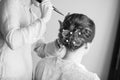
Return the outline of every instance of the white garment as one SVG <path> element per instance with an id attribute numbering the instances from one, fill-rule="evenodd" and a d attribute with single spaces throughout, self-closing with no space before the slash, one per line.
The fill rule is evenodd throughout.
<path id="1" fill-rule="evenodd" d="M 93 73 L 87 70 L 82 64 L 76 65 L 77 64 L 73 62 L 68 60 L 64 60 L 60 58 L 56 57 L 49 57 L 41 59 L 36 68 L 35 75 L 35 80 L 100 80 L 96 73 Z"/>
<path id="2" fill-rule="evenodd" d="M 31 45 L 39 39 L 40 39 L 43 33 L 44 33 L 43 31 L 45 27 L 45 21 L 41 20 L 45 18 L 40 19 L 34 16 L 33 12 L 30 11 L 30 8 L 20 3 L 21 0 L 2 0 L 0 3 L 0 33 L 1 31 L 0 40 L 0 80 L 31 80 L 32 74 L 32 62 L 31 49 Z M 47 6 L 47 4 L 42 5 L 44 6 L 43 8 L 49 9 L 50 6 Z M 52 14 L 50 13 L 49 13 L 50 15 Z"/>

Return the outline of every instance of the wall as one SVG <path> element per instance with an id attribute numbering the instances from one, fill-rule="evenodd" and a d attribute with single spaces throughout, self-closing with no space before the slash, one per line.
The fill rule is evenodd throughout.
<path id="1" fill-rule="evenodd" d="M 77 13 L 81 13 L 85 14 L 91 18 L 95 22 L 96 26 L 96 33 L 95 38 L 92 45 L 90 52 L 86 55 L 84 57 L 82 63 L 83 64 L 87 67 L 86 68 L 93 72 L 97 73 L 101 80 L 107 80 L 107 76 L 109 71 L 109 67 L 112 53 L 114 41 L 116 28 L 117 24 L 118 17 L 117 14 L 118 14 L 117 11 L 118 10 L 117 8 L 119 0 L 51 0 L 54 6 L 55 6 L 62 12 L 66 15 L 68 12 L 72 13 L 76 12 Z M 64 17 L 60 15 L 55 12 L 54 11 L 51 20 L 48 24 L 47 26 L 47 30 L 45 36 L 46 41 L 48 42 L 54 40 L 57 36 L 58 31 L 59 27 L 58 19 L 59 20 L 63 20 Z"/>

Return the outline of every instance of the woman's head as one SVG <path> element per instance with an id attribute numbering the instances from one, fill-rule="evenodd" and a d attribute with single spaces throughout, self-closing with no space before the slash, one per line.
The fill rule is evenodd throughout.
<path id="1" fill-rule="evenodd" d="M 59 40 L 61 44 L 65 46 L 67 50 L 72 51 L 73 51 L 81 47 L 85 44 L 87 43 L 91 43 L 94 37 L 95 33 L 95 25 L 94 23 L 90 18 L 83 14 L 73 13 L 75 14 L 68 14 L 65 18 L 63 22 L 60 22 L 59 36 Z"/>

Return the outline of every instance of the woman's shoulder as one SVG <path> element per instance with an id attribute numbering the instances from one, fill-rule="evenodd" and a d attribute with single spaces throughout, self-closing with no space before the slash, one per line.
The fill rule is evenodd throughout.
<path id="1" fill-rule="evenodd" d="M 49 56 L 49 57 L 44 58 L 39 61 L 38 64 L 38 65 L 42 64 L 52 66 L 56 65 L 56 61 L 57 63 L 58 58 L 53 56 Z"/>
<path id="2" fill-rule="evenodd" d="M 100 80 L 100 79 L 97 74 L 93 72 L 88 70 L 85 66 L 81 64 L 79 67 L 80 71 L 82 71 L 83 70 L 83 73 L 91 79 L 89 80 Z M 80 68 L 80 66 L 81 66 L 81 67 Z M 81 70 L 81 69 L 82 69 L 82 70 Z"/>
<path id="3" fill-rule="evenodd" d="M 63 75 L 63 76 L 65 79 L 66 80 L 83 80 L 81 79 L 88 80 L 100 80 L 96 73 L 94 73 L 86 69 L 84 65 L 80 64 L 79 66 L 73 63 L 74 64 L 69 64 L 67 65 L 66 63 L 66 67 L 63 69 L 65 69 Z"/>
<path id="4" fill-rule="evenodd" d="M 78 70 L 81 72 L 82 71 L 82 73 L 88 77 L 88 80 L 100 80 L 100 79 L 97 74 L 93 72 L 86 69 L 85 66 L 82 66 L 81 68 L 82 70 Z"/>
<path id="5" fill-rule="evenodd" d="M 100 80 L 99 76 L 95 73 L 94 74 L 94 80 Z"/>
<path id="6" fill-rule="evenodd" d="M 42 78 L 45 78 L 45 80 L 58 80 L 55 78 L 58 78 L 61 72 L 59 67 L 58 66 L 57 64 L 56 66 L 56 59 L 58 58 L 54 57 L 46 57 L 48 58 L 41 59 L 38 64 L 36 68 L 36 71 L 35 78 L 38 80 Z M 44 75 L 43 76 L 43 74 L 44 74 Z M 51 78 L 51 76 L 52 76 L 52 77 Z"/>

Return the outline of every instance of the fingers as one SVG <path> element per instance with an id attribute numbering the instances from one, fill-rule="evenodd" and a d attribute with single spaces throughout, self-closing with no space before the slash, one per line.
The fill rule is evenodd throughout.
<path id="1" fill-rule="evenodd" d="M 53 8 L 53 6 L 51 2 L 49 1 L 51 0 L 45 0 L 40 4 L 41 10 L 41 18 L 46 22 L 48 22 L 50 19 L 52 14 Z"/>

